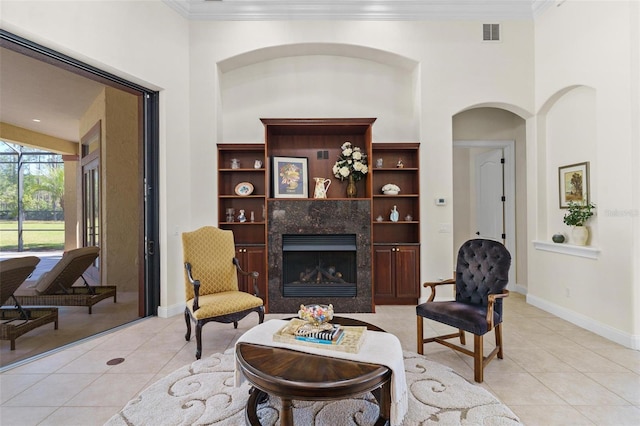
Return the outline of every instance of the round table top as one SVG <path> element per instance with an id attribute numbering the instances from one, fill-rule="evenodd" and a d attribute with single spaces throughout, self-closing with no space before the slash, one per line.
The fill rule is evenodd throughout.
<path id="1" fill-rule="evenodd" d="M 311 399 L 316 400 L 333 399 L 370 391 L 378 387 L 390 378 L 391 372 L 389 368 L 381 365 L 329 357 L 282 348 L 246 343 L 239 343 L 236 347 L 236 356 L 245 376 L 253 385 L 270 394 L 295 399 Z M 332 322 L 347 326 L 367 326 L 369 330 L 384 331 L 377 326 L 358 320 L 348 318 L 334 317 Z"/>

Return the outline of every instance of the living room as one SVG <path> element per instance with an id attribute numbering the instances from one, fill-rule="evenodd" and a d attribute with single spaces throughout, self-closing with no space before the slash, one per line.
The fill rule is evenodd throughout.
<path id="1" fill-rule="evenodd" d="M 260 117 L 374 117 L 373 142 L 420 142 L 420 281 L 450 278 L 458 245 L 473 234 L 470 215 L 462 215 L 456 207 L 456 170 L 454 141 L 515 140 L 516 179 L 515 232 L 515 281 L 510 286 L 531 305 L 633 350 L 639 349 L 640 319 L 638 255 L 640 245 L 638 149 L 638 3 L 569 1 L 551 3 L 533 16 L 461 15 L 455 19 L 389 20 L 276 20 L 258 21 L 189 19 L 161 2 L 3 2 L 2 28 L 160 91 L 161 257 L 159 317 L 171 318 L 184 310 L 180 233 L 216 222 L 217 143 L 263 143 L 264 129 Z M 592 237 L 588 247 L 568 254 L 551 242 L 552 234 L 570 231 L 562 222 L 564 211 L 558 205 L 558 167 L 588 161 L 590 165 L 590 197 L 598 206 L 597 215 L 590 223 Z M 482 24 L 500 22 L 502 38 L 498 43 L 482 41 Z M 442 198 L 448 201 L 444 206 L 435 203 Z"/>

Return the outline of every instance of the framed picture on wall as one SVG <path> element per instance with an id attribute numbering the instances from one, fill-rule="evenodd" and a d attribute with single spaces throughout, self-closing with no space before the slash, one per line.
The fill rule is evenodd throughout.
<path id="1" fill-rule="evenodd" d="M 570 202 L 581 204 L 587 204 L 589 201 L 589 162 L 583 162 L 559 167 L 559 208 L 568 208 Z"/>
<path id="2" fill-rule="evenodd" d="M 278 157 L 274 156 L 272 166 L 273 198 L 308 198 L 308 184 L 309 180 L 308 173 L 308 159 L 305 157 Z"/>

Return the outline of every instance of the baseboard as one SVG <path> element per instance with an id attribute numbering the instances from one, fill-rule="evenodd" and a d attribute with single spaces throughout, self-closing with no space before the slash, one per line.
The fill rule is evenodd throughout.
<path id="1" fill-rule="evenodd" d="M 531 305 L 541 309 L 578 326 L 594 333 L 607 339 L 631 349 L 640 350 L 640 336 L 626 333 L 588 317 L 555 304 L 535 296 L 527 295 L 525 300 Z"/>
<path id="2" fill-rule="evenodd" d="M 182 303 L 175 304 L 168 307 L 158 306 L 158 317 L 165 318 L 169 318 L 174 316 L 183 314 L 185 310 L 186 305 L 183 301 Z"/>
<path id="3" fill-rule="evenodd" d="M 507 287 L 508 290 L 512 292 L 518 293 L 526 296 L 527 294 L 527 287 L 520 285 L 516 283 L 517 284 L 509 284 Z"/>

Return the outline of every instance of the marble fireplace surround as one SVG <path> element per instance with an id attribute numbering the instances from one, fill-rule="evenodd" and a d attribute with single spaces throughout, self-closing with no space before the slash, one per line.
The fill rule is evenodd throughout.
<path id="1" fill-rule="evenodd" d="M 360 313 L 373 312 L 371 241 L 371 200 L 363 199 L 348 200 L 280 199 L 270 199 L 268 203 L 267 235 L 268 239 L 268 310 L 272 313 L 297 313 L 300 304 L 332 303 L 336 314 L 345 313 Z M 357 254 L 356 297 L 334 297 L 329 300 L 321 300 L 317 297 L 283 297 L 282 266 L 283 262 L 282 241 L 282 234 L 355 234 Z"/>

